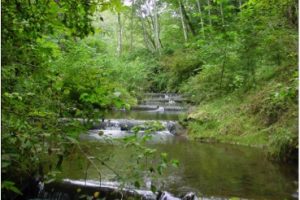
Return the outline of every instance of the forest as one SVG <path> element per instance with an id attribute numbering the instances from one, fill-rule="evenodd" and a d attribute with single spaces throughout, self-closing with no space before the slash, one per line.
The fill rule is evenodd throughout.
<path id="1" fill-rule="evenodd" d="M 178 196 L 184 199 L 288 199 L 298 199 L 298 1 L 293 0 L 29 0 L 1 0 L 1 191 L 3 199 L 124 199 L 152 199 L 133 195 L 126 188 L 149 190 L 155 195 L 154 199 L 171 200 Z M 75 184 L 74 192 L 57 196 L 53 188 L 67 188 L 60 185 L 65 180 L 86 180 L 83 188 Z M 117 182 L 121 196 L 112 196 L 101 188 L 105 181 Z M 87 180 L 99 181 L 100 175 L 100 189 L 87 188 Z M 187 192 L 193 192 L 193 196 L 188 196 Z"/>

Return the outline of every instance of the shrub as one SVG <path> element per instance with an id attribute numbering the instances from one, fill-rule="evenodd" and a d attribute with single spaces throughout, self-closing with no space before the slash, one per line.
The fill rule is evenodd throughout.
<path id="1" fill-rule="evenodd" d="M 280 129 L 278 128 L 270 137 L 270 141 L 269 154 L 273 159 L 286 162 L 287 161 L 293 161 L 297 160 L 298 156 L 297 154 L 298 152 L 298 139 L 297 135 L 292 133 L 287 130 L 282 128 Z"/>

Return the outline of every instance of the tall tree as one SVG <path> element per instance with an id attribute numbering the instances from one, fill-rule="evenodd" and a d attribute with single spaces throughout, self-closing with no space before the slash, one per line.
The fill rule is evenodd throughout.
<path id="1" fill-rule="evenodd" d="M 180 5 L 181 7 L 181 8 L 186 24 L 188 28 L 195 37 L 196 34 L 195 29 L 190 19 L 190 18 L 187 13 L 184 5 L 182 1 Z"/>
<path id="2" fill-rule="evenodd" d="M 220 11 L 222 23 L 223 27 L 225 25 L 224 16 L 223 7 L 222 2 L 219 2 Z"/>
<path id="3" fill-rule="evenodd" d="M 154 23 L 154 36 L 155 46 L 158 53 L 159 55 L 160 53 L 161 45 L 160 41 L 159 30 L 158 13 L 157 4 L 156 0 L 153 0 L 153 7 Z"/>
<path id="4" fill-rule="evenodd" d="M 181 0 L 178 1 L 179 7 L 180 18 L 181 20 L 183 33 L 185 42 L 187 42 L 188 39 L 187 30 L 183 14 L 182 5 L 181 7 L 182 3 Z"/>
<path id="5" fill-rule="evenodd" d="M 208 8 L 207 7 L 208 13 L 208 15 L 209 25 L 212 26 L 211 13 L 211 7 L 210 0 L 207 0 L 207 4 Z"/>
<path id="6" fill-rule="evenodd" d="M 204 39 L 205 37 L 204 23 L 202 13 L 200 0 L 196 0 L 198 11 L 198 12 L 200 16 L 201 29 L 203 36 Z"/>
<path id="7" fill-rule="evenodd" d="M 140 17 L 141 24 L 143 33 L 144 43 L 146 48 L 152 52 L 155 52 L 156 50 L 154 41 L 149 33 L 148 33 L 145 22 L 144 20 L 146 20 L 142 17 Z"/>
<path id="8" fill-rule="evenodd" d="M 121 16 L 120 12 L 117 13 L 118 29 L 118 37 L 117 52 L 118 56 L 121 56 L 122 52 L 122 27 Z"/>
<path id="9" fill-rule="evenodd" d="M 134 5 L 135 7 L 135 2 L 136 1 L 132 0 L 131 5 L 131 17 L 130 32 L 130 50 L 132 50 L 133 46 L 133 23 L 134 17 L 135 9 Z"/>

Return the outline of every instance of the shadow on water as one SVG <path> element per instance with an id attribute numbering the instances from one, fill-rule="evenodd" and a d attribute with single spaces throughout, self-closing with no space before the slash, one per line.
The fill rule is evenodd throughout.
<path id="1" fill-rule="evenodd" d="M 180 163 L 179 168 L 171 168 L 155 181 L 160 185 L 162 190 L 166 190 L 178 196 L 179 195 L 192 191 L 205 196 L 231 197 L 235 196 L 250 199 L 271 199 L 269 200 L 293 199 L 292 194 L 296 192 L 297 188 L 297 169 L 295 166 L 281 165 L 270 162 L 260 150 L 252 148 L 235 146 L 222 144 L 204 144 L 174 139 L 175 140 L 162 144 L 151 144 L 150 146 L 155 148 L 160 152 L 167 152 L 171 158 L 178 159 Z M 102 157 L 113 155 L 108 163 L 112 168 L 117 169 L 119 173 L 130 173 L 127 167 L 132 164 L 132 160 L 130 156 L 136 150 L 112 145 L 105 145 L 92 142 L 94 143 L 90 143 L 89 153 L 93 156 Z M 63 169 L 64 169 L 62 178 L 78 179 L 85 180 L 85 164 L 78 154 L 78 157 L 74 157 L 65 162 Z M 109 181 L 115 181 L 117 176 L 108 169 L 102 168 L 102 180 Z M 87 179 L 92 180 L 100 180 L 97 171 L 92 168 L 88 168 Z"/>
<path id="2" fill-rule="evenodd" d="M 167 151 L 171 156 L 179 159 L 181 163 L 180 171 L 171 171 L 166 178 L 171 180 L 167 182 L 167 186 L 171 192 L 178 193 L 186 192 L 186 190 L 195 191 L 208 195 L 229 197 L 234 196 L 255 199 L 292 199 L 291 194 L 295 192 L 297 187 L 294 182 L 297 181 L 297 171 L 296 167 L 271 163 L 260 150 L 252 148 L 235 146 L 220 144 L 203 144 L 187 142 L 179 142 L 174 145 L 167 144 L 159 147 L 160 151 Z M 173 177 L 180 177 L 180 180 L 172 182 Z"/>

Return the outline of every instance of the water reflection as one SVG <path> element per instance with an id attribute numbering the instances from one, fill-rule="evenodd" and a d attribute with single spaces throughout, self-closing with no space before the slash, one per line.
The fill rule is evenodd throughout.
<path id="1" fill-rule="evenodd" d="M 181 142 L 173 146 L 168 144 L 158 147 L 163 151 L 169 152 L 170 156 L 180 159 L 182 171 L 170 171 L 168 176 L 181 176 L 181 182 L 167 182 L 167 186 L 171 192 L 177 193 L 186 192 L 186 187 L 182 189 L 182 186 L 190 186 L 194 189 L 207 195 L 231 197 L 229 196 L 235 196 L 254 199 L 291 199 L 291 194 L 295 192 L 297 187 L 294 183 L 297 179 L 296 167 L 282 166 L 274 164 L 267 160 L 264 154 L 257 149 L 224 145 L 220 144 L 205 144 L 193 143 L 185 144 Z"/>
<path id="2" fill-rule="evenodd" d="M 204 144 L 186 141 L 181 141 L 175 140 L 165 144 L 152 144 L 150 145 L 158 150 L 157 155 L 160 152 L 167 152 L 171 158 L 178 159 L 180 163 L 179 169 L 171 168 L 162 176 L 156 181 L 159 185 L 163 185 L 161 189 L 166 190 L 176 195 L 184 194 L 191 191 L 208 196 L 231 197 L 235 196 L 250 199 L 293 199 L 292 195 L 297 189 L 297 185 L 294 183 L 298 181 L 297 166 L 281 165 L 273 163 L 266 159 L 265 155 L 259 149 L 220 144 Z M 135 153 L 133 149 L 109 145 L 102 145 L 95 143 L 90 143 L 89 154 L 103 158 L 110 157 L 108 164 L 120 173 L 127 174 L 132 161 L 130 155 Z M 63 177 L 74 179 L 85 179 L 84 160 L 77 158 L 69 159 L 64 165 L 64 172 Z M 103 180 L 115 180 L 115 175 L 109 169 L 101 168 L 103 176 Z M 89 168 L 88 173 L 88 179 L 99 180 L 98 174 L 93 168 Z"/>

